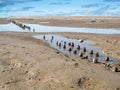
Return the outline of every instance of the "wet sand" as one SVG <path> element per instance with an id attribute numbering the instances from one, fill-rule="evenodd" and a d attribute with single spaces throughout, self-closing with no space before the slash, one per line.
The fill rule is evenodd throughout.
<path id="1" fill-rule="evenodd" d="M 31 37 L 34 35 L 41 34 L 43 33 L 26 33 L 0 32 L 0 90 L 119 90 L 120 88 L 120 72 L 112 72 L 109 67 L 102 64 L 94 64 L 80 58 L 67 57 L 63 54 L 58 52 L 49 46 L 47 42 L 44 40 L 38 40 L 34 38 Z M 107 55 L 114 57 L 118 59 L 119 62 L 120 58 L 120 35 L 108 35 L 96 34 L 74 33 L 53 33 L 56 34 L 61 35 L 67 37 L 78 39 L 89 40 L 96 42 L 95 46 L 99 48 L 103 52 Z"/>

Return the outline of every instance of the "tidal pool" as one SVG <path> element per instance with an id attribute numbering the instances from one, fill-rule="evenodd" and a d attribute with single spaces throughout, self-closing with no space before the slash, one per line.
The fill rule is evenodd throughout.
<path id="1" fill-rule="evenodd" d="M 67 56 L 71 56 L 76 58 L 81 56 L 79 55 L 82 51 L 83 53 L 83 49 L 85 46 L 86 50 L 87 51 L 83 54 L 87 56 L 88 56 L 88 60 L 90 61 L 94 60 L 92 59 L 95 58 L 97 51 L 99 54 L 98 61 L 101 62 L 105 63 L 103 62 L 105 62 L 106 55 L 103 54 L 98 48 L 94 46 L 95 43 L 91 41 L 85 40 L 82 42 L 77 41 L 79 40 L 69 38 L 63 37 L 59 35 L 51 35 L 53 34 L 49 35 L 48 34 L 46 35 L 38 35 L 32 36 L 37 39 L 42 39 L 47 40 L 51 47 L 59 51 L 60 52 L 61 52 Z M 69 43 L 74 43 L 74 46 L 73 46 L 71 51 L 69 51 Z M 108 61 L 113 62 L 115 61 L 115 58 L 109 57 L 111 59 Z M 93 54 L 92 56 L 89 54 L 90 50 L 93 50 Z M 78 49 L 78 44 L 80 47 L 80 49 Z M 76 50 L 76 54 L 75 52 Z"/>
<path id="2" fill-rule="evenodd" d="M 102 29 L 88 28 L 79 28 L 65 27 L 59 27 L 47 26 L 35 24 L 28 24 L 22 23 L 25 25 L 30 26 L 31 30 L 30 31 L 26 29 L 24 30 L 22 29 L 18 26 L 12 23 L 8 23 L 10 24 L 4 24 L 0 25 L 0 31 L 7 31 L 22 32 L 33 32 L 33 28 L 35 32 L 75 32 L 88 33 L 103 34 L 120 34 L 120 29 Z"/>

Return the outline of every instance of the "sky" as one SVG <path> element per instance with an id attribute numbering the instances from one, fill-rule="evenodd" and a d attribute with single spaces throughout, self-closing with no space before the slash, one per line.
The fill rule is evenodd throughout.
<path id="1" fill-rule="evenodd" d="M 0 0 L 0 17 L 4 17 L 17 16 L 120 16 L 120 0 Z"/>

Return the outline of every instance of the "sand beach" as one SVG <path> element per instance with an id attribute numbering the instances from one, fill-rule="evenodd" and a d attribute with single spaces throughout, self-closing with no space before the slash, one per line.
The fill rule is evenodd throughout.
<path id="1" fill-rule="evenodd" d="M 34 35 L 53 34 L 76 39 L 89 40 L 96 43 L 94 46 L 100 49 L 106 56 L 110 56 L 116 58 L 118 63 L 120 60 L 120 34 L 95 34 L 91 33 L 61 32 L 42 33 L 38 32 L 0 32 L 0 90 L 120 90 L 120 70 L 117 72 L 113 72 L 110 67 L 110 63 L 101 64 L 97 63 L 88 62 L 87 60 L 79 58 L 74 58 L 70 56 L 67 56 L 60 52 L 59 52 L 51 47 L 47 41 L 43 39 L 41 40 L 33 38 Z M 107 28 L 117 28 L 119 31 L 120 25 L 120 17 L 91 17 L 93 18 L 87 17 L 33 17 L 18 17 L 16 18 L 12 18 L 12 20 L 18 21 L 24 23 L 28 23 L 52 26 L 69 27 L 74 27 L 97 28 L 104 28 L 110 30 Z M 0 19 L 0 24 L 5 24 L 10 22 L 9 20 L 5 18 L 6 19 Z"/>

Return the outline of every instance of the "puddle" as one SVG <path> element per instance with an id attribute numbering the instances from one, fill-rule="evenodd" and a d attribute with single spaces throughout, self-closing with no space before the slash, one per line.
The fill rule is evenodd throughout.
<path id="1" fill-rule="evenodd" d="M 102 29 L 88 28 L 79 28 L 65 27 L 59 27 L 47 26 L 35 24 L 28 24 L 22 23 L 22 24 L 27 26 L 30 27 L 30 30 L 26 29 L 23 29 L 16 25 L 12 23 L 8 23 L 10 24 L 4 24 L 0 25 L 0 31 L 8 31 L 23 32 L 75 32 L 88 33 L 103 34 L 120 34 L 120 29 Z M 47 23 L 49 22 L 45 22 L 43 23 Z"/>
<path id="2" fill-rule="evenodd" d="M 67 56 L 71 56 L 75 58 L 80 57 L 80 53 L 83 52 L 84 57 L 85 55 L 88 56 L 88 60 L 91 61 L 96 57 L 96 54 L 98 51 L 99 55 L 98 60 L 99 62 L 103 62 L 104 64 L 106 56 L 97 48 L 94 46 L 92 46 L 96 43 L 86 40 L 82 41 L 84 42 L 81 41 L 81 42 L 75 39 L 68 38 L 57 35 L 52 35 L 53 34 L 49 35 L 39 35 L 33 36 L 34 38 L 39 39 L 43 39 L 47 40 L 51 47 L 59 51 L 60 52 L 61 52 Z M 114 58 L 110 57 L 109 56 L 110 62 L 114 62 L 115 60 Z M 93 55 L 91 54 L 89 54 L 91 49 L 92 51 L 93 49 Z M 69 44 L 71 43 L 74 43 L 73 47 Z M 83 50 L 85 46 L 86 50 L 84 53 Z M 71 46 L 71 50 L 70 52 L 70 48 Z"/>

